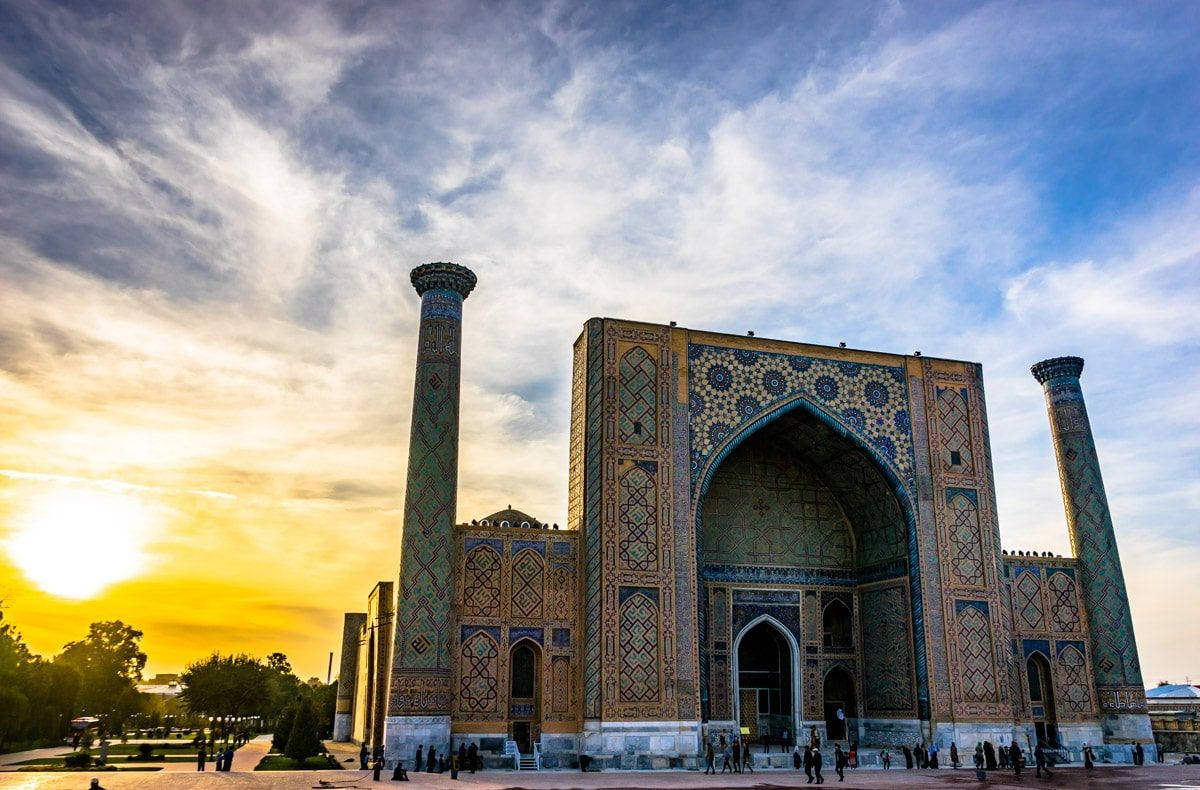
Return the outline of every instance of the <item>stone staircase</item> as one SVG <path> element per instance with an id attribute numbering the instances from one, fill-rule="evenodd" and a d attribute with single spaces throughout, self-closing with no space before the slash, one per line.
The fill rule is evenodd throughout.
<path id="1" fill-rule="evenodd" d="M 532 752 L 528 754 L 521 753 L 515 741 L 505 740 L 504 757 L 512 760 L 513 768 L 518 771 L 525 770 L 540 771 L 541 766 L 540 743 L 533 743 Z"/>

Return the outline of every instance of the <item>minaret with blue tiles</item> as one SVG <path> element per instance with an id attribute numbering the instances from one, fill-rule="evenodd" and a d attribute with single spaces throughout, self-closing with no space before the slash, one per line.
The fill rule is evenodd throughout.
<path id="1" fill-rule="evenodd" d="M 421 299 L 420 318 L 403 522 L 401 564 L 396 595 L 391 677 L 384 734 L 385 755 L 390 764 L 396 758 L 410 759 L 418 745 L 445 747 L 450 742 L 451 676 L 450 634 L 453 568 L 453 530 L 456 517 L 460 391 L 462 305 L 478 281 L 472 271 L 455 263 L 435 262 L 419 266 L 411 271 L 411 281 Z"/>
<path id="2" fill-rule="evenodd" d="M 1032 366 L 1031 373 L 1044 386 L 1072 547 L 1079 562 L 1081 590 L 1090 630 L 1091 662 L 1106 739 L 1116 743 L 1141 740 L 1152 754 L 1154 748 L 1125 582 L 1095 445 L 1079 380 L 1085 362 L 1081 357 L 1068 356 L 1044 360 Z"/>

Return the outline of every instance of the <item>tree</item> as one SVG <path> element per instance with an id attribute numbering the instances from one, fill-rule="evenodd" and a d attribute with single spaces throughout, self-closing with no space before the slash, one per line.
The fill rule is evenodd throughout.
<path id="1" fill-rule="evenodd" d="M 317 730 L 317 723 L 311 700 L 306 697 L 301 697 L 297 703 L 291 731 L 284 752 L 285 756 L 301 764 L 307 759 L 322 753 L 323 749 Z"/>
<path id="2" fill-rule="evenodd" d="M 336 708 L 337 688 L 336 684 L 321 684 L 311 688 L 310 695 L 313 703 L 318 725 L 318 729 L 321 734 L 322 738 L 332 738 L 332 731 Z"/>
<path id="3" fill-rule="evenodd" d="M 296 709 L 295 702 L 293 704 L 285 708 L 278 717 L 272 738 L 272 743 L 271 750 L 281 754 L 285 752 L 292 730 L 295 718 Z"/>
<path id="4" fill-rule="evenodd" d="M 293 674 L 293 670 L 289 660 L 285 654 L 281 652 L 275 652 L 268 655 L 266 659 L 267 666 L 271 669 L 284 675 L 289 675 Z"/>
<path id="5" fill-rule="evenodd" d="M 92 623 L 85 639 L 67 644 L 54 662 L 75 669 L 81 681 L 78 702 L 84 712 L 101 717 L 110 731 L 120 729 L 126 719 L 139 709 L 142 697 L 136 689 L 136 683 L 141 680 L 147 658 L 140 648 L 142 633 L 118 620 Z"/>
<path id="6" fill-rule="evenodd" d="M 270 670 L 257 659 L 246 655 L 233 655 L 225 656 L 215 653 L 208 658 L 189 665 L 179 679 L 184 688 L 179 697 L 190 712 L 204 714 L 223 720 L 233 717 L 262 716 L 268 711 L 271 703 Z"/>

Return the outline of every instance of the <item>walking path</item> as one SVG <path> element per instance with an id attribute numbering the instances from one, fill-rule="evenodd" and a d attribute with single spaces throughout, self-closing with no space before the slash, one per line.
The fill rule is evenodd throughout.
<path id="1" fill-rule="evenodd" d="M 747 787 L 756 790 L 807 787 L 803 773 L 774 772 L 769 775 L 704 776 L 701 772 L 678 771 L 581 773 L 577 771 L 512 772 L 492 771 L 473 775 L 463 773 L 456 782 L 447 774 L 411 774 L 411 783 L 372 782 L 370 773 L 357 770 L 321 771 L 198 773 L 194 771 L 165 776 L 160 773 L 50 773 L 0 774 L 0 790 L 84 790 L 95 775 L 106 790 L 152 790 L 163 787 L 172 790 L 211 790 L 215 788 L 256 788 L 286 790 L 311 790 L 326 781 L 330 787 L 376 790 L 391 786 L 397 790 L 526 790 L 578 788 L 582 790 L 610 790 L 618 788 L 734 790 Z M 1200 766 L 1150 765 L 1139 767 L 1102 766 L 1089 773 L 1080 768 L 1063 768 L 1050 780 L 1038 780 L 1030 770 L 1019 781 L 1009 772 L 990 772 L 985 783 L 976 782 L 973 771 L 941 769 L 936 771 L 866 770 L 847 771 L 846 781 L 839 783 L 832 770 L 826 772 L 826 781 L 841 790 L 849 788 L 1040 788 L 1200 788 Z"/>

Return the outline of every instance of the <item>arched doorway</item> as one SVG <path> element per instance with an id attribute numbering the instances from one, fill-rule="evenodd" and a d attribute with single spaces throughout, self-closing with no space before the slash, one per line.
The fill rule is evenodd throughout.
<path id="1" fill-rule="evenodd" d="M 516 742 L 519 750 L 524 754 L 532 753 L 532 744 L 539 738 L 538 725 L 540 718 L 540 647 L 532 642 L 524 639 L 513 646 L 510 654 L 509 731 L 511 739 Z"/>
<path id="2" fill-rule="evenodd" d="M 788 627 L 805 646 L 794 651 L 805 678 L 815 677 L 792 699 L 797 721 L 792 733 L 825 723 L 826 705 L 819 668 L 841 664 L 850 677 L 886 678 L 886 682 L 864 684 L 864 699 L 857 698 L 854 682 L 842 683 L 828 699 L 843 703 L 843 713 L 869 726 L 878 721 L 885 734 L 899 725 L 885 720 L 913 722 L 921 717 L 925 698 L 921 631 L 910 626 L 920 614 L 919 566 L 911 561 L 916 548 L 912 511 L 904 489 L 874 447 L 809 403 L 798 403 L 730 438 L 701 475 L 697 513 L 698 571 L 705 589 L 698 602 L 698 623 L 701 636 L 702 717 L 720 727 L 743 726 L 736 638 L 744 623 L 765 612 Z"/>
<path id="3" fill-rule="evenodd" d="M 796 734 L 798 723 L 795 715 L 798 685 L 795 663 L 794 638 L 774 620 L 764 616 L 744 628 L 738 638 L 736 646 L 736 685 L 735 692 L 738 726 L 744 729 L 744 737 L 753 742 L 758 742 L 767 737 L 777 743 Z"/>
<path id="4" fill-rule="evenodd" d="M 1049 662 L 1041 653 L 1035 652 L 1028 657 L 1026 665 L 1030 707 L 1034 724 L 1036 741 L 1044 745 L 1057 745 L 1058 741 L 1053 686 Z"/>
<path id="5" fill-rule="evenodd" d="M 824 704 L 827 738 L 831 741 L 847 740 L 855 728 L 854 723 L 857 718 L 857 704 L 853 680 L 848 672 L 842 667 L 835 667 L 826 674 L 824 682 Z"/>

